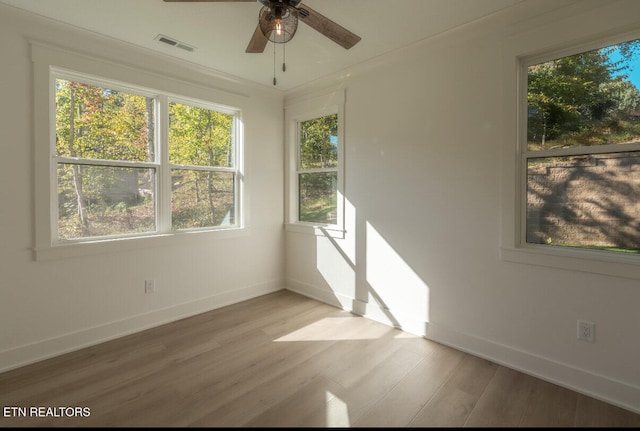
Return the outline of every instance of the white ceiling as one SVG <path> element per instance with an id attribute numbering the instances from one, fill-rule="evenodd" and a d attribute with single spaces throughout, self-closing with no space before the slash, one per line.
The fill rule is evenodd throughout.
<path id="1" fill-rule="evenodd" d="M 264 53 L 248 54 L 244 52 L 256 26 L 261 3 L 257 2 L 207 2 L 203 0 L 185 3 L 167 2 L 163 0 L 0 0 L 4 3 L 65 23 L 174 57 L 208 68 L 265 85 L 271 86 L 274 72 L 274 44 L 268 43 Z M 313 9 L 358 35 L 363 40 L 347 51 L 302 22 L 294 38 L 285 45 L 276 45 L 278 89 L 288 90 L 318 79 L 338 73 L 356 65 L 524 1 L 522 0 L 303 0 Z M 190 52 L 161 43 L 155 39 L 159 33 L 196 48 Z M 286 56 L 287 73 L 281 73 L 283 48 Z"/>

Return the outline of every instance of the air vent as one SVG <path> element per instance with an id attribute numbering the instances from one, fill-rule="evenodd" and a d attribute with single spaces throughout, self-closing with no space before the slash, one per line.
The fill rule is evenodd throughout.
<path id="1" fill-rule="evenodd" d="M 192 52 L 196 49 L 195 48 L 189 45 L 179 41 L 173 38 L 160 34 L 158 34 L 155 39 L 156 40 L 174 47 L 182 49 L 187 51 Z"/>

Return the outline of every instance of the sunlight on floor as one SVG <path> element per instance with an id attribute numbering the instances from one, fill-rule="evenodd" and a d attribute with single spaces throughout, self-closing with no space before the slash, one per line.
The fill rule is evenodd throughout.
<path id="1" fill-rule="evenodd" d="M 362 317 L 353 315 L 355 316 L 331 317 L 326 317 L 287 334 L 274 340 L 276 342 L 290 342 L 329 341 L 364 340 L 370 340 L 390 335 L 390 331 L 394 331 L 393 339 L 423 338 L 422 337 L 408 333 L 374 322 Z M 352 331 L 343 331 L 345 319 L 352 319 L 361 321 L 362 325 L 356 325 L 358 335 L 356 337 Z M 349 323 L 353 328 L 353 322 Z"/>
<path id="2" fill-rule="evenodd" d="M 326 390 L 326 427 L 350 427 L 349 413 L 347 404 L 339 398 L 330 392 Z"/>
<path id="3" fill-rule="evenodd" d="M 343 317 L 326 317 L 274 340 L 275 342 L 308 341 L 327 341 L 356 340 L 377 339 L 389 332 L 390 328 L 380 325 L 372 325 L 369 321 L 358 316 L 347 316 Z M 351 331 L 344 332 L 345 319 L 356 320 L 362 320 L 362 325 L 356 325 L 358 335 L 354 337 L 354 333 Z M 350 322 L 350 327 L 354 327 L 352 322 Z"/>

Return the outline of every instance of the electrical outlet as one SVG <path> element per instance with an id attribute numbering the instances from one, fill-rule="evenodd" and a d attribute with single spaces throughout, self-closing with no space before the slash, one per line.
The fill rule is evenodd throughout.
<path id="1" fill-rule="evenodd" d="M 145 280 L 145 293 L 147 294 L 151 293 L 155 293 L 155 281 L 153 280 Z"/>
<path id="2" fill-rule="evenodd" d="M 578 320 L 577 325 L 577 338 L 586 342 L 595 343 L 595 323 L 581 320 Z"/>

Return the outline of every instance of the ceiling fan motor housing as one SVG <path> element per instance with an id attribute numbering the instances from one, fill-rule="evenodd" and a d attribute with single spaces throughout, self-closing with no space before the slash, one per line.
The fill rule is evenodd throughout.
<path id="1" fill-rule="evenodd" d="M 298 14 L 297 10 L 289 6 L 288 2 L 282 2 L 272 1 L 267 5 L 262 7 L 259 14 L 259 26 L 264 36 L 270 41 L 276 43 L 285 43 L 291 40 L 295 34 L 298 26 Z"/>

